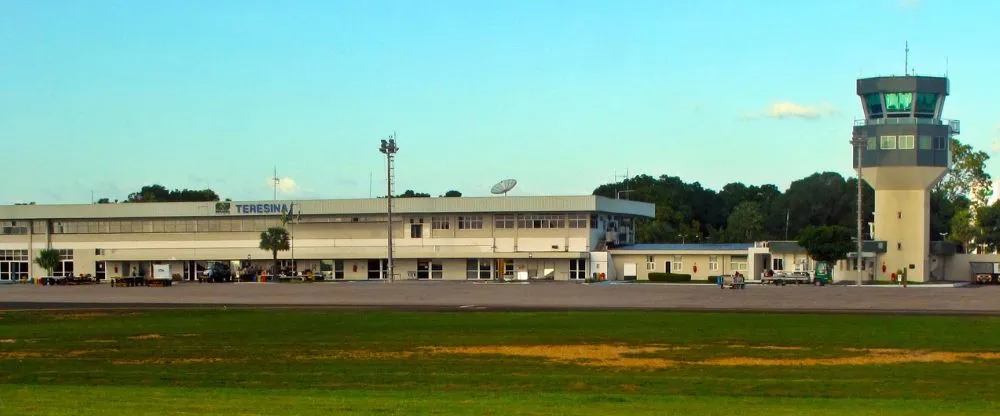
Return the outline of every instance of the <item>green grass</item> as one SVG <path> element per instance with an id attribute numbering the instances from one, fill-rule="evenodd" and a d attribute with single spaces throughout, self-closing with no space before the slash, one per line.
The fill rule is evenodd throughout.
<path id="1" fill-rule="evenodd" d="M 899 348 L 949 352 L 1000 352 L 1000 317 L 968 317 L 636 312 L 453 313 L 231 310 L 118 312 L 103 316 L 40 312 L 11 312 L 0 314 L 0 414 L 86 415 L 95 414 L 576 414 L 730 414 L 736 409 L 749 415 L 920 414 L 994 414 L 1000 411 L 1000 360 L 821 366 L 708 366 L 697 362 L 734 356 L 763 359 L 833 358 L 857 355 L 844 348 Z M 494 354 L 431 354 L 422 347 L 568 345 L 621 344 L 623 351 L 655 343 L 689 348 L 631 353 L 622 357 L 678 360 L 670 368 L 598 367 L 577 362 Z M 750 346 L 796 346 L 804 350 L 774 350 Z"/>

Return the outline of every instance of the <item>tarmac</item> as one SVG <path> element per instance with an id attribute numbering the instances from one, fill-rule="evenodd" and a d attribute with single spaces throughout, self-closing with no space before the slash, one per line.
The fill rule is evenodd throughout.
<path id="1" fill-rule="evenodd" d="M 348 281 L 327 283 L 179 283 L 169 287 L 112 287 L 106 284 L 73 286 L 0 285 L 0 310 L 81 309 L 216 308 L 297 308 L 380 309 L 426 311 L 454 310 L 463 311 L 506 310 L 544 311 L 577 310 L 745 311 L 772 312 L 1000 315 L 1000 287 L 972 286 L 961 287 L 912 285 L 906 288 L 895 286 L 774 286 L 748 285 L 744 290 L 722 289 L 715 285 L 699 284 L 602 283 L 586 284 L 566 282 L 496 283 L 461 281 Z"/>

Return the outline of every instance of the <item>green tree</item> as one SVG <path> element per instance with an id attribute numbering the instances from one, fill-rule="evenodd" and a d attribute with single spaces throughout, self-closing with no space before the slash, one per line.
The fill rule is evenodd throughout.
<path id="1" fill-rule="evenodd" d="M 40 251 L 34 261 L 38 265 L 46 270 L 48 276 L 52 276 L 52 270 L 60 263 L 60 254 L 58 249 L 47 248 Z"/>
<path id="2" fill-rule="evenodd" d="M 456 190 L 448 190 L 444 195 L 444 197 L 461 197 L 462 195 L 462 193 Z"/>
<path id="3" fill-rule="evenodd" d="M 728 239 L 733 242 L 752 242 L 755 236 L 760 237 L 763 227 L 764 217 L 761 213 L 760 207 L 757 202 L 747 201 L 742 202 L 733 209 L 727 220 L 726 233 Z"/>
<path id="4" fill-rule="evenodd" d="M 109 204 L 110 202 L 109 198 L 101 198 L 96 201 L 97 204 Z"/>
<path id="5" fill-rule="evenodd" d="M 829 225 L 827 226 L 810 226 L 805 228 L 799 233 L 797 241 L 800 246 L 804 248 L 812 259 L 832 265 L 837 261 L 846 258 L 847 253 L 856 250 L 855 244 L 852 240 L 853 234 L 851 230 L 845 227 L 837 225 Z"/>
<path id="6" fill-rule="evenodd" d="M 975 239 L 979 239 L 980 230 L 980 226 L 974 225 L 970 206 L 956 211 L 950 220 L 950 231 L 947 236 L 948 240 L 958 244 L 965 248 Z M 983 211 L 989 210 L 985 208 Z M 977 218 L 979 221 L 981 218 Z"/>
<path id="7" fill-rule="evenodd" d="M 985 172 L 986 163 L 990 157 L 986 152 L 974 150 L 971 145 L 964 144 L 952 137 L 951 142 L 952 167 L 935 188 L 943 193 L 948 200 L 954 201 L 961 197 L 968 197 L 974 206 L 981 207 L 985 206 L 992 193 L 992 180 L 990 175 Z"/>
<path id="8" fill-rule="evenodd" d="M 277 256 L 279 251 L 286 251 L 290 249 L 290 236 L 287 230 L 281 227 L 271 227 L 261 233 L 259 247 L 262 250 L 269 251 L 272 253 L 274 272 L 277 273 L 278 269 L 278 263 Z"/>
<path id="9" fill-rule="evenodd" d="M 158 184 L 144 186 L 138 191 L 130 194 L 125 202 L 204 202 L 219 201 L 220 199 L 216 193 L 210 189 L 198 190 L 190 190 L 186 189 L 180 190 L 169 190 L 165 187 Z"/>
<path id="10" fill-rule="evenodd" d="M 975 221 L 978 229 L 977 242 L 983 245 L 990 250 L 993 251 L 1000 249 L 1000 201 L 980 209 Z"/>

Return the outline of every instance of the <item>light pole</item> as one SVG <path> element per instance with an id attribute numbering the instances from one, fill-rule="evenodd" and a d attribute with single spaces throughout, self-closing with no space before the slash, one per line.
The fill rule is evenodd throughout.
<path id="1" fill-rule="evenodd" d="M 855 131 L 852 137 L 851 142 L 856 151 L 857 163 L 857 225 L 857 252 L 856 263 L 857 283 L 858 287 L 862 285 L 862 273 L 861 269 L 863 260 L 862 256 L 863 244 L 862 205 L 862 195 L 863 186 L 862 171 L 863 153 L 867 144 L 866 138 L 859 132 Z"/>
<path id="2" fill-rule="evenodd" d="M 381 142 L 380 152 L 386 155 L 387 161 L 387 266 L 390 282 L 394 281 L 393 250 L 392 215 L 393 181 L 393 162 L 394 154 L 399 150 L 395 141 L 395 133 L 387 139 L 382 139 Z"/>

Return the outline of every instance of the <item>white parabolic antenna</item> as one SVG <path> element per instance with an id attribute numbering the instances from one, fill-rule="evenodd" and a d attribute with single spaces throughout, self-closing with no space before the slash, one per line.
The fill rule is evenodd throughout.
<path id="1" fill-rule="evenodd" d="M 506 179 L 494 185 L 491 189 L 491 194 L 504 194 L 504 195 L 516 186 L 517 182 L 515 179 Z"/>

